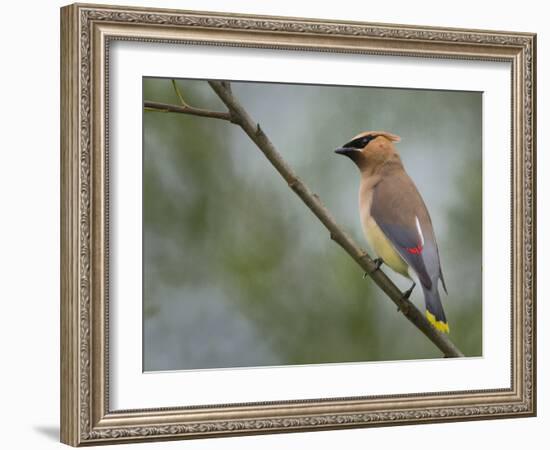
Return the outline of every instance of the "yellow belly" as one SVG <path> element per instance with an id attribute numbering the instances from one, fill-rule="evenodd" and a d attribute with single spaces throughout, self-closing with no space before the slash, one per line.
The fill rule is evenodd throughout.
<path id="1" fill-rule="evenodd" d="M 377 179 L 372 180 L 368 178 L 362 177 L 359 193 L 359 209 L 362 228 L 369 246 L 383 262 L 396 272 L 401 274 L 407 278 L 411 278 L 409 274 L 408 265 L 395 249 L 391 243 L 386 237 L 370 213 L 373 196 L 373 188 Z"/>
<path id="2" fill-rule="evenodd" d="M 363 222 L 363 229 L 366 238 L 371 248 L 383 262 L 395 271 L 403 275 L 408 278 L 410 278 L 408 268 L 409 266 L 396 250 L 373 219 L 370 217 Z"/>

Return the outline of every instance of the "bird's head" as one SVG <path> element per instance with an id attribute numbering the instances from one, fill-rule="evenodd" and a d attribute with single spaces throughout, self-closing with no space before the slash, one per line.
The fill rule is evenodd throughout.
<path id="1" fill-rule="evenodd" d="M 398 156 L 393 143 L 400 141 L 400 137 L 391 133 L 383 131 L 367 131 L 357 135 L 341 147 L 336 149 L 335 153 L 347 156 L 357 165 L 360 170 L 375 166 L 384 162 L 391 158 Z"/>

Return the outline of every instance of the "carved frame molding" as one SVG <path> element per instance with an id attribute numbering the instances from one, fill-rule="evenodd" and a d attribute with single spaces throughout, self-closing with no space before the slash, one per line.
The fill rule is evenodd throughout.
<path id="1" fill-rule="evenodd" d="M 536 309 L 536 182 L 535 133 L 536 38 L 534 34 L 334 21 L 74 4 L 61 9 L 61 180 L 62 184 L 61 313 L 61 440 L 73 446 L 134 441 L 314 430 L 334 428 L 531 416 L 536 414 Z M 105 106 L 107 97 L 109 45 L 114 39 L 264 48 L 411 56 L 417 57 L 509 61 L 512 68 L 512 302 L 512 385 L 510 389 L 315 400 L 132 411 L 110 411 L 108 395 L 108 169 L 108 112 Z"/>

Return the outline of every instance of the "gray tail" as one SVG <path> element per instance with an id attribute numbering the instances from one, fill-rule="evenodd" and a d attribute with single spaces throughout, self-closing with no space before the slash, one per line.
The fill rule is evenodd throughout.
<path id="1" fill-rule="evenodd" d="M 445 314 L 443 308 L 436 283 L 435 282 L 431 289 L 428 289 L 423 286 L 423 290 L 425 299 L 426 311 L 426 315 L 429 321 L 440 331 L 449 332 L 449 328 Z"/>

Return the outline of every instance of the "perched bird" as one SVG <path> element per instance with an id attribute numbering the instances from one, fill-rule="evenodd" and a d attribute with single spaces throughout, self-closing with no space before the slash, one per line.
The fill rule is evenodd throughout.
<path id="1" fill-rule="evenodd" d="M 349 157 L 359 169 L 361 178 L 359 192 L 359 209 L 362 228 L 369 245 L 378 256 L 377 262 L 378 268 L 383 263 L 413 281 L 413 286 L 404 294 L 408 298 L 416 285 L 408 270 L 412 269 L 417 276 L 424 292 L 427 319 L 436 329 L 449 333 L 449 328 L 438 290 L 438 283 L 441 279 L 443 289 L 447 292 L 440 264 L 439 253 L 431 220 L 425 204 L 415 185 L 405 170 L 394 143 L 401 141 L 398 136 L 384 131 L 368 131 L 357 135 L 342 147 L 335 150 L 336 153 Z"/>

